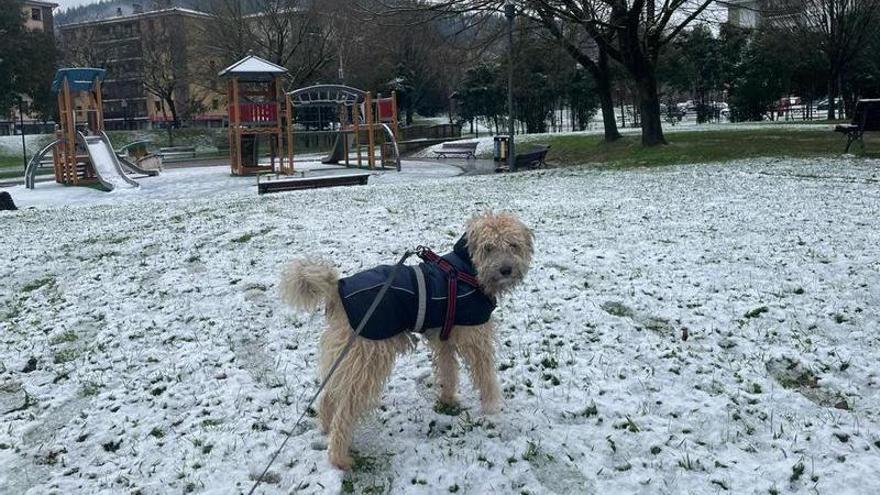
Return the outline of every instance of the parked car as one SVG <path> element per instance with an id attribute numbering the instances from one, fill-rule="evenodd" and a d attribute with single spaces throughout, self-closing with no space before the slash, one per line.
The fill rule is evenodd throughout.
<path id="1" fill-rule="evenodd" d="M 816 109 L 822 111 L 827 111 L 829 108 L 830 98 L 826 98 L 818 102 Z M 841 108 L 843 105 L 843 98 L 836 98 L 835 108 Z"/>

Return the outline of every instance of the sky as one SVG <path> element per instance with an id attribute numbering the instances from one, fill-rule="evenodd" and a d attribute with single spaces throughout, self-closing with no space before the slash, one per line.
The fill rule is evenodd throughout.
<path id="1" fill-rule="evenodd" d="M 59 5 L 59 9 L 63 10 L 68 8 L 91 3 L 96 3 L 97 0 L 48 0 Z"/>

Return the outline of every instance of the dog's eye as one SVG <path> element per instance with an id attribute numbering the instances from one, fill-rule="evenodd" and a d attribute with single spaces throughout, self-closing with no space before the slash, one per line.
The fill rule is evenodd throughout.
<path id="1" fill-rule="evenodd" d="M 494 249 L 493 246 L 489 245 L 488 245 L 484 248 L 487 253 L 491 253 L 493 250 Z"/>
<path id="2" fill-rule="evenodd" d="M 520 247 L 520 245 L 516 243 L 511 243 L 510 246 L 513 250 L 518 251 Z"/>

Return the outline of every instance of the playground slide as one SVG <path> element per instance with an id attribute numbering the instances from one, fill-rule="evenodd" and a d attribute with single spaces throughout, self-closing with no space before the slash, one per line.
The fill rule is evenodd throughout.
<path id="1" fill-rule="evenodd" d="M 41 166 L 41 163 L 45 155 L 55 147 L 60 141 L 57 140 L 46 146 L 38 153 L 32 157 L 27 166 L 25 177 L 25 185 L 27 189 L 35 189 L 35 178 L 37 171 Z"/>
<path id="2" fill-rule="evenodd" d="M 117 156 L 105 134 L 86 136 L 79 132 L 79 137 L 84 143 L 92 164 L 100 182 L 107 190 L 113 190 L 119 188 L 130 188 L 139 187 L 139 184 L 132 179 L 128 178 L 117 157 Z"/>
<path id="3" fill-rule="evenodd" d="M 322 160 L 322 164 L 338 164 L 345 159 L 345 142 L 348 138 L 348 136 L 345 132 L 341 131 L 337 133 L 337 136 L 333 150 L 330 155 Z"/>
<path id="4" fill-rule="evenodd" d="M 131 174 L 140 175 L 151 177 L 158 176 L 160 171 L 156 170 L 145 169 L 136 164 L 134 161 L 128 159 L 125 155 L 117 153 L 116 155 L 122 168 L 127 172 Z M 102 137 L 109 142 L 109 139 L 102 130 Z"/>
<path id="5" fill-rule="evenodd" d="M 142 168 L 126 157 L 117 155 L 119 161 L 122 167 L 126 171 L 131 174 L 147 176 L 151 177 L 160 175 L 158 170 L 151 170 Z"/>

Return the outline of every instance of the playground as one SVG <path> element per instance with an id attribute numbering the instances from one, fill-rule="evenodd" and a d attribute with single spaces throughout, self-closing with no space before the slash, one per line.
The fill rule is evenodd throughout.
<path id="1" fill-rule="evenodd" d="M 256 192 L 260 194 L 303 189 L 367 184 L 371 176 L 390 171 L 401 173 L 403 168 L 398 143 L 397 96 L 393 93 L 387 97 L 341 85 L 317 85 L 285 93 L 284 85 L 287 69 L 250 54 L 217 74 L 227 85 L 229 168 L 232 176 L 256 176 Z M 30 157 L 25 171 L 24 188 L 36 190 L 39 175 L 51 167 L 55 183 L 64 186 L 83 186 L 107 192 L 141 188 L 143 179 L 159 177 L 165 155 L 195 154 L 194 148 L 162 148 L 162 155 L 145 153 L 147 142 L 133 142 L 115 150 L 105 130 L 102 85 L 106 70 L 90 68 L 58 69 L 51 89 L 57 94 L 59 116 L 55 139 Z M 404 180 L 422 176 L 455 175 L 455 170 L 441 164 L 408 162 Z M 335 142 L 329 155 L 295 154 L 295 137 L 305 141 L 328 139 L 328 133 Z M 15 192 L 28 205 L 46 204 L 50 195 L 77 200 L 91 195 L 85 193 L 59 194 L 56 188 L 43 186 L 46 190 L 37 194 Z M 208 182 L 232 192 L 242 184 L 216 179 Z M 199 173 L 173 173 L 170 178 L 200 176 L 210 177 L 210 170 Z M 146 187 L 146 193 L 167 187 Z M 152 180 L 166 185 L 170 181 Z"/>

